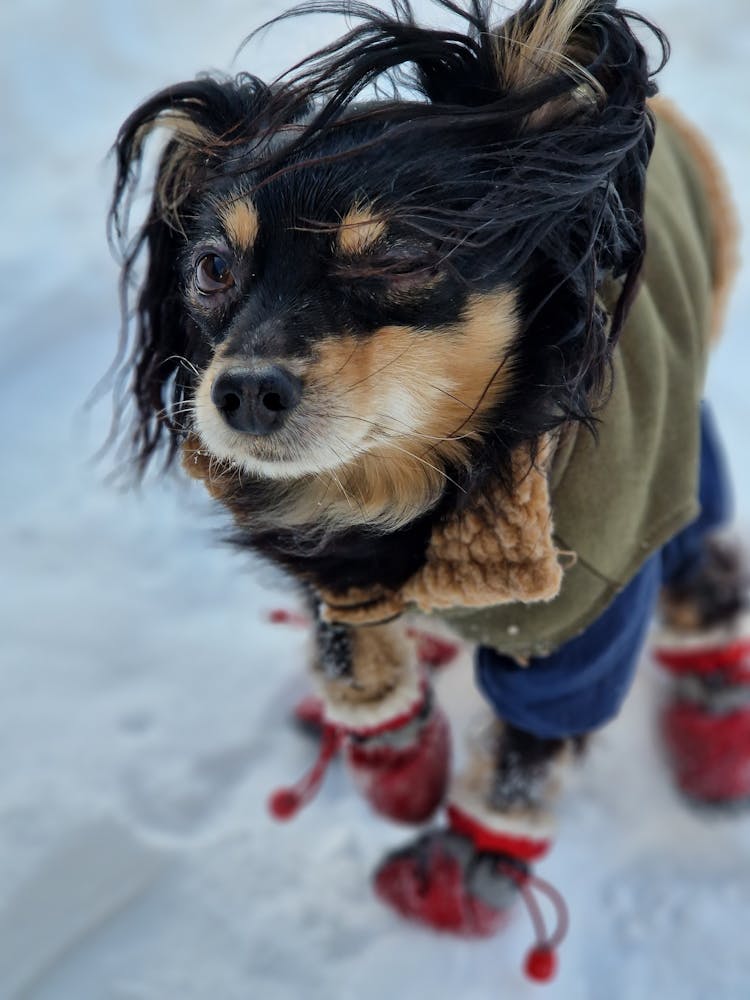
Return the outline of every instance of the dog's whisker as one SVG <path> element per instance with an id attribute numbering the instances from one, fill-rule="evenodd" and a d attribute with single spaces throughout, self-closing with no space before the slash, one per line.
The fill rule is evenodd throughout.
<path id="1" fill-rule="evenodd" d="M 164 416 L 181 415 L 192 412 L 196 412 L 197 408 L 195 403 L 191 402 L 180 403 L 172 406 L 168 406 L 161 410 L 156 412 L 156 416 Z"/>
<path id="2" fill-rule="evenodd" d="M 471 404 L 469 404 L 444 388 L 430 383 L 424 383 L 430 388 L 447 396 L 462 406 L 470 410 L 472 409 Z"/>
<path id="3" fill-rule="evenodd" d="M 170 419 L 175 417 L 179 417 L 196 412 L 191 408 L 187 409 L 178 407 L 169 406 L 154 412 L 154 417 L 157 421 L 165 418 Z"/>
<path id="4" fill-rule="evenodd" d="M 354 496 L 355 503 L 356 503 L 364 524 L 367 520 L 363 498 Z M 349 444 L 341 439 L 337 435 L 337 441 L 339 444 L 344 446 L 345 450 L 349 452 L 349 459 L 353 458 L 356 454 Z M 341 460 L 336 450 L 331 447 L 333 453 L 341 464 Z M 332 476 L 334 471 L 329 470 Z"/>
<path id="5" fill-rule="evenodd" d="M 408 437 L 439 443 L 462 440 L 472 436 L 468 433 L 460 436 L 446 435 L 431 435 L 413 430 L 408 422 L 387 414 L 383 419 L 401 424 L 408 430 Z M 352 420 L 365 423 L 375 428 L 399 435 L 404 433 L 404 431 L 386 425 L 382 420 L 378 421 L 354 414 L 334 411 L 330 415 L 338 419 Z"/>
<path id="6" fill-rule="evenodd" d="M 436 472 L 444 479 L 457 487 L 462 492 L 466 492 L 465 489 L 442 469 L 411 451 L 397 444 L 391 440 L 384 442 L 387 447 L 392 448 L 408 456 Z M 368 454 L 379 461 L 386 461 L 385 457 L 376 452 L 372 452 Z"/>
<path id="7" fill-rule="evenodd" d="M 466 493 L 466 489 L 442 469 L 410 451 L 392 442 L 388 442 L 388 446 L 394 448 L 398 451 L 402 452 L 415 460 L 437 472 L 441 477 L 455 486 L 463 493 Z"/>
<path id="8" fill-rule="evenodd" d="M 481 404 L 486 397 L 494 381 L 508 362 L 507 355 L 499 364 L 494 371 L 485 385 L 476 403 L 467 416 L 452 434 L 456 434 L 462 430 L 471 420 L 478 410 Z"/>
<path id="9" fill-rule="evenodd" d="M 202 376 L 202 374 L 194 364 L 188 359 L 182 355 L 175 354 L 165 358 L 165 362 L 176 360 L 180 362 L 200 380 Z"/>
<path id="10" fill-rule="evenodd" d="M 353 507 L 351 498 L 347 492 L 337 474 L 332 469 L 327 471 L 332 480 L 338 487 L 347 502 L 347 503 L 351 510 Z"/>
<path id="11" fill-rule="evenodd" d="M 346 368 L 361 345 L 357 342 L 343 364 L 330 377 L 319 384 L 320 388 L 325 389 L 330 387 L 334 381 Z"/>
<path id="12" fill-rule="evenodd" d="M 364 383 L 385 371 L 391 366 L 399 361 L 412 348 L 413 344 L 408 344 L 405 348 L 383 365 L 371 372 L 363 378 L 349 386 L 341 395 L 346 395 L 353 390 Z"/>

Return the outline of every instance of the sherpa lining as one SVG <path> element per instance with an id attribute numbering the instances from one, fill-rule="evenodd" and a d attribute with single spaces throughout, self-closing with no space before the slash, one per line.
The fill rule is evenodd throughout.
<path id="1" fill-rule="evenodd" d="M 527 603 L 552 600 L 560 590 L 563 571 L 553 539 L 553 524 L 547 470 L 552 451 L 551 443 L 547 440 L 533 464 L 526 448 L 518 449 L 513 460 L 513 488 L 509 491 L 497 483 L 433 530 L 424 565 L 397 591 L 358 588 L 344 595 L 321 592 L 324 603 L 321 613 L 325 620 L 355 625 L 379 622 L 398 615 L 411 605 L 426 613 L 454 607 L 479 608 L 520 601 Z"/>

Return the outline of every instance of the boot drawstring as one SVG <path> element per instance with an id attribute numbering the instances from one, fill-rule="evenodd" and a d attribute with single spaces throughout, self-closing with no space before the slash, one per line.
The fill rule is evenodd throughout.
<path id="1" fill-rule="evenodd" d="M 537 941 L 525 956 L 524 971 L 530 979 L 540 982 L 552 980 L 557 968 L 557 956 L 556 952 L 567 932 L 569 924 L 568 908 L 562 895 L 554 886 L 529 871 L 522 872 L 517 868 L 500 863 L 500 870 L 515 882 L 527 908 Z M 539 904 L 534 895 L 534 889 L 547 897 L 555 910 L 557 925 L 553 934 L 547 935 L 545 921 Z"/>
<path id="2" fill-rule="evenodd" d="M 340 727 L 326 723 L 323 728 L 320 750 L 317 758 L 310 771 L 294 785 L 278 789 L 269 797 L 268 806 L 271 815 L 277 820 L 288 820 L 295 816 L 300 809 L 315 796 L 322 783 L 329 765 L 340 749 L 345 733 Z"/>

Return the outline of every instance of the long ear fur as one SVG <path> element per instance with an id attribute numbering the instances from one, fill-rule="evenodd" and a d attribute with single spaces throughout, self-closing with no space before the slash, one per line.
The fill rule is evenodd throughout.
<path id="1" fill-rule="evenodd" d="M 202 79 L 163 89 L 135 110 L 122 126 L 115 145 L 117 175 L 109 220 L 111 240 L 122 258 L 121 291 L 123 326 L 119 355 L 121 366 L 116 405 L 123 411 L 133 401 L 132 445 L 138 473 L 142 474 L 165 437 L 168 441 L 167 464 L 174 458 L 182 433 L 180 417 L 194 376 L 190 363 L 195 330 L 182 305 L 178 275 L 183 220 L 196 194 L 231 160 L 233 147 L 242 148 L 258 134 L 268 91 L 263 82 L 244 74 L 233 81 Z M 138 190 L 147 138 L 160 126 L 170 135 L 158 164 L 150 206 L 143 223 L 132 238 L 129 232 L 130 209 Z M 132 287 L 139 284 L 136 303 L 131 305 Z"/>

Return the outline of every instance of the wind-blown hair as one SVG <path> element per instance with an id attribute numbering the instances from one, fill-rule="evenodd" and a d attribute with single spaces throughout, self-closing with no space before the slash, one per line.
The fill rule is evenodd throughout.
<path id="1" fill-rule="evenodd" d="M 385 164 L 395 177 L 389 210 L 422 241 L 419 268 L 448 270 L 474 292 L 505 286 L 521 289 L 521 331 L 508 360 L 513 382 L 490 422 L 491 431 L 473 452 L 469 480 L 488 467 L 507 471 L 510 450 L 572 419 L 594 425 L 596 407 L 607 391 L 609 360 L 636 288 L 645 250 L 643 211 L 646 170 L 654 138 L 654 123 L 645 101 L 656 92 L 645 51 L 629 25 L 634 22 L 652 30 L 666 60 L 667 44 L 663 34 L 638 15 L 617 9 L 615 0 L 529 0 L 502 24 L 493 26 L 492 0 L 471 0 L 466 10 L 450 0 L 434 1 L 463 21 L 463 31 L 419 27 L 407 0 L 394 0 L 390 15 L 360 2 L 305 3 L 268 23 L 317 12 L 345 14 L 360 22 L 343 37 L 298 64 L 270 85 L 247 73 L 232 79 L 205 78 L 169 87 L 145 102 L 123 125 L 116 142 L 117 178 L 111 214 L 112 233 L 122 250 L 126 328 L 121 349 L 137 410 L 132 446 L 142 471 L 166 436 L 172 458 L 186 430 L 178 414 L 192 394 L 194 376 L 182 359 L 194 360 L 199 334 L 183 306 L 177 270 L 184 224 L 200 194 L 248 174 L 247 193 L 283 182 L 302 184 L 319 170 L 365 172 L 371 163 Z M 153 200 L 144 224 L 132 239 L 128 234 L 128 206 L 138 183 L 145 138 L 159 124 L 172 133 L 161 157 Z M 145 265 L 134 313 L 135 338 L 128 347 L 129 291 Z M 409 189 L 410 163 L 428 163 L 430 186 Z"/>

